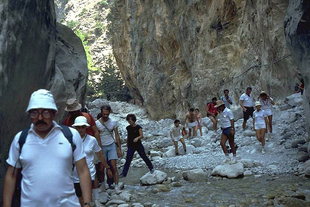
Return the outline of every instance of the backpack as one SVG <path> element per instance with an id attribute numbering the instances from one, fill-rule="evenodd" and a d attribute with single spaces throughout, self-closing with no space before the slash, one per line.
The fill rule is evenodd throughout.
<path id="1" fill-rule="evenodd" d="M 73 144 L 73 140 L 72 136 L 73 137 L 72 133 L 69 128 L 69 127 L 64 125 L 60 125 L 61 129 L 61 130 L 68 141 L 71 144 L 72 150 L 73 153 L 76 147 L 74 143 Z M 23 145 L 25 144 L 27 136 L 28 136 L 28 133 L 30 128 L 26 128 L 28 129 L 24 129 L 21 134 L 18 141 L 19 145 L 19 152 L 21 155 Z"/>

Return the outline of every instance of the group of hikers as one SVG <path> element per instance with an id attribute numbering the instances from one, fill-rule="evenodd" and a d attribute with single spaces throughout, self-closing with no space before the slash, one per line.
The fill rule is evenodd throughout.
<path id="1" fill-rule="evenodd" d="M 251 95 L 252 89 L 251 87 L 247 87 L 246 91 L 240 96 L 239 101 L 240 106 L 243 112 L 243 119 L 242 128 L 246 130 L 246 124 L 251 116 L 253 120 L 253 128 L 256 132 L 256 136 L 262 147 L 260 152 L 265 153 L 265 136 L 269 131 L 269 138 L 272 133 L 272 119 L 273 115 L 271 106 L 275 104 L 272 98 L 264 91 L 261 92 L 256 102 L 253 96 Z M 221 139 L 220 144 L 226 157 L 225 162 L 232 161 L 229 157 L 230 151 L 233 155 L 233 162 L 236 158 L 236 150 L 237 146 L 234 141 L 235 131 L 234 116 L 230 108 L 233 103 L 233 99 L 229 95 L 229 89 L 223 91 L 224 95 L 218 100 L 215 96 L 211 102 L 206 104 L 206 109 L 207 117 L 211 120 L 214 132 L 218 130 L 218 124 L 220 125 L 221 131 Z M 190 108 L 185 119 L 185 126 L 181 126 L 179 120 L 175 120 L 173 129 L 171 131 L 170 135 L 175 147 L 175 151 L 176 155 L 179 155 L 178 146 L 178 140 L 182 143 L 185 154 L 186 152 L 186 147 L 184 138 L 190 138 L 197 135 L 197 131 L 200 130 L 200 136 L 202 136 L 202 118 L 199 109 Z M 230 149 L 226 145 L 227 140 L 229 143 Z"/>
<path id="2" fill-rule="evenodd" d="M 117 161 L 123 154 L 120 136 L 118 128 L 118 122 L 109 117 L 112 110 L 110 105 L 102 105 L 96 121 L 88 112 L 82 112 L 82 107 L 76 98 L 67 100 L 65 111 L 69 112 L 60 126 L 55 120 L 56 114 L 58 110 L 52 93 L 44 89 L 40 89 L 32 93 L 26 110 L 32 123 L 30 127 L 16 134 L 10 148 L 7 161 L 8 167 L 4 182 L 3 201 L 4 207 L 10 207 L 11 205 L 16 186 L 20 185 L 21 193 L 21 206 L 44 206 L 48 207 L 61 206 L 75 207 L 82 206 L 88 207 L 95 205 L 92 201 L 92 188 L 97 188 L 101 185 L 105 189 L 105 174 L 109 188 L 113 188 L 118 195 L 121 191 L 119 184 L 119 178 L 126 177 L 134 154 L 136 150 L 153 175 L 155 169 L 147 156 L 141 141 L 143 134 L 142 127 L 136 123 L 137 119 L 134 114 L 127 114 L 126 121 L 130 124 L 126 127 L 127 133 L 127 148 L 126 161 L 119 175 L 117 167 Z M 262 152 L 264 154 L 265 134 L 268 130 L 272 134 L 272 114 L 271 107 L 274 103 L 271 97 L 264 91 L 260 93 L 257 103 L 251 95 L 252 88 L 248 87 L 245 93 L 240 96 L 240 105 L 243 111 L 243 126 L 245 130 L 247 120 L 252 116 L 257 138 L 262 143 Z M 233 114 L 229 107 L 234 104 L 227 88 L 220 100 L 213 98 L 211 103 L 207 104 L 206 109 L 207 115 L 213 123 L 213 129 L 217 130 L 218 122 L 222 131 L 220 144 L 225 155 L 229 160 L 229 151 L 225 145 L 228 140 L 234 159 L 236 155 L 236 146 L 234 140 L 235 131 Z M 186 148 L 184 138 L 196 136 L 198 129 L 202 137 L 202 121 L 199 109 L 191 108 L 186 115 L 184 127 L 179 120 L 175 120 L 170 135 L 175 147 L 175 154 L 179 155 L 177 142 L 181 141 L 185 154 Z"/>

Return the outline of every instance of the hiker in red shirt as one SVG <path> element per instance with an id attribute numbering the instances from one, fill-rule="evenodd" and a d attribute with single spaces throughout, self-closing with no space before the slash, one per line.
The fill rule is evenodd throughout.
<path id="1" fill-rule="evenodd" d="M 212 97 L 212 102 L 208 103 L 206 107 L 207 115 L 209 117 L 213 124 L 213 128 L 215 132 L 217 129 L 217 118 L 216 118 L 218 114 L 217 108 L 215 107 L 217 99 L 215 96 L 213 99 Z"/>

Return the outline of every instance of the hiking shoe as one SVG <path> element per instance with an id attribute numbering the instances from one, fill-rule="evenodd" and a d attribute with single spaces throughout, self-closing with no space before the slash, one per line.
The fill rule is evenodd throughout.
<path id="1" fill-rule="evenodd" d="M 123 178 L 126 177 L 122 172 L 120 175 L 119 173 L 119 178 Z"/>
<path id="2" fill-rule="evenodd" d="M 226 164 L 230 162 L 231 160 L 232 159 L 228 156 L 226 156 L 225 161 L 224 159 L 223 163 L 227 163 Z"/>
<path id="3" fill-rule="evenodd" d="M 264 154 L 265 154 L 265 150 L 266 149 L 262 148 L 261 153 Z"/>
<path id="4" fill-rule="evenodd" d="M 154 168 L 150 170 L 150 173 L 153 174 L 155 172 Z"/>
<path id="5" fill-rule="evenodd" d="M 115 192 L 116 194 L 120 194 L 121 192 L 121 190 L 118 184 L 116 184 L 115 187 Z"/>
<path id="6" fill-rule="evenodd" d="M 177 152 L 174 154 L 177 156 L 180 154 Z"/>

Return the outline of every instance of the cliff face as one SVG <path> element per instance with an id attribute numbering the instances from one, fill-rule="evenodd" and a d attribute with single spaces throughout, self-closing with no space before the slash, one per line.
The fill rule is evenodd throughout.
<path id="1" fill-rule="evenodd" d="M 63 116 L 63 110 L 65 99 L 75 96 L 82 101 L 84 100 L 87 71 L 86 59 L 81 41 L 74 34 L 70 29 L 56 24 L 53 0 L 27 0 L 23 1 L 9 0 L 0 1 L 0 112 L 0 192 L 2 188 L 8 150 L 14 135 L 19 131 L 29 125 L 29 119 L 25 111 L 30 96 L 33 91 L 42 88 L 49 88 L 53 93 L 59 107 L 59 117 Z"/>
<path id="2" fill-rule="evenodd" d="M 309 68 L 310 64 L 310 1 L 296 0 L 290 0 L 290 2 L 285 20 L 285 32 L 287 40 L 289 46 L 292 51 L 292 54 L 298 66 L 298 70 L 305 82 L 304 107 L 305 107 L 306 117 L 308 117 L 310 117 L 310 72 Z M 307 120 L 307 128 L 309 134 L 310 132 L 310 122 L 309 118 Z"/>
<path id="3" fill-rule="evenodd" d="M 236 101 L 248 85 L 253 86 L 254 95 L 258 95 L 258 91 L 265 90 L 273 96 L 280 97 L 292 92 L 296 74 L 296 67 L 293 63 L 285 42 L 283 21 L 288 4 L 288 0 L 208 0 L 192 0 L 184 1 L 160 0 L 156 1 L 146 0 L 129 1 L 125 0 L 116 0 L 111 11 L 112 24 L 110 28 L 113 51 L 119 68 L 126 83 L 135 97 L 141 100 L 152 118 L 156 119 L 175 116 L 179 117 L 191 106 L 203 109 L 204 105 L 214 96 L 222 95 L 223 89 L 228 88 Z"/>

